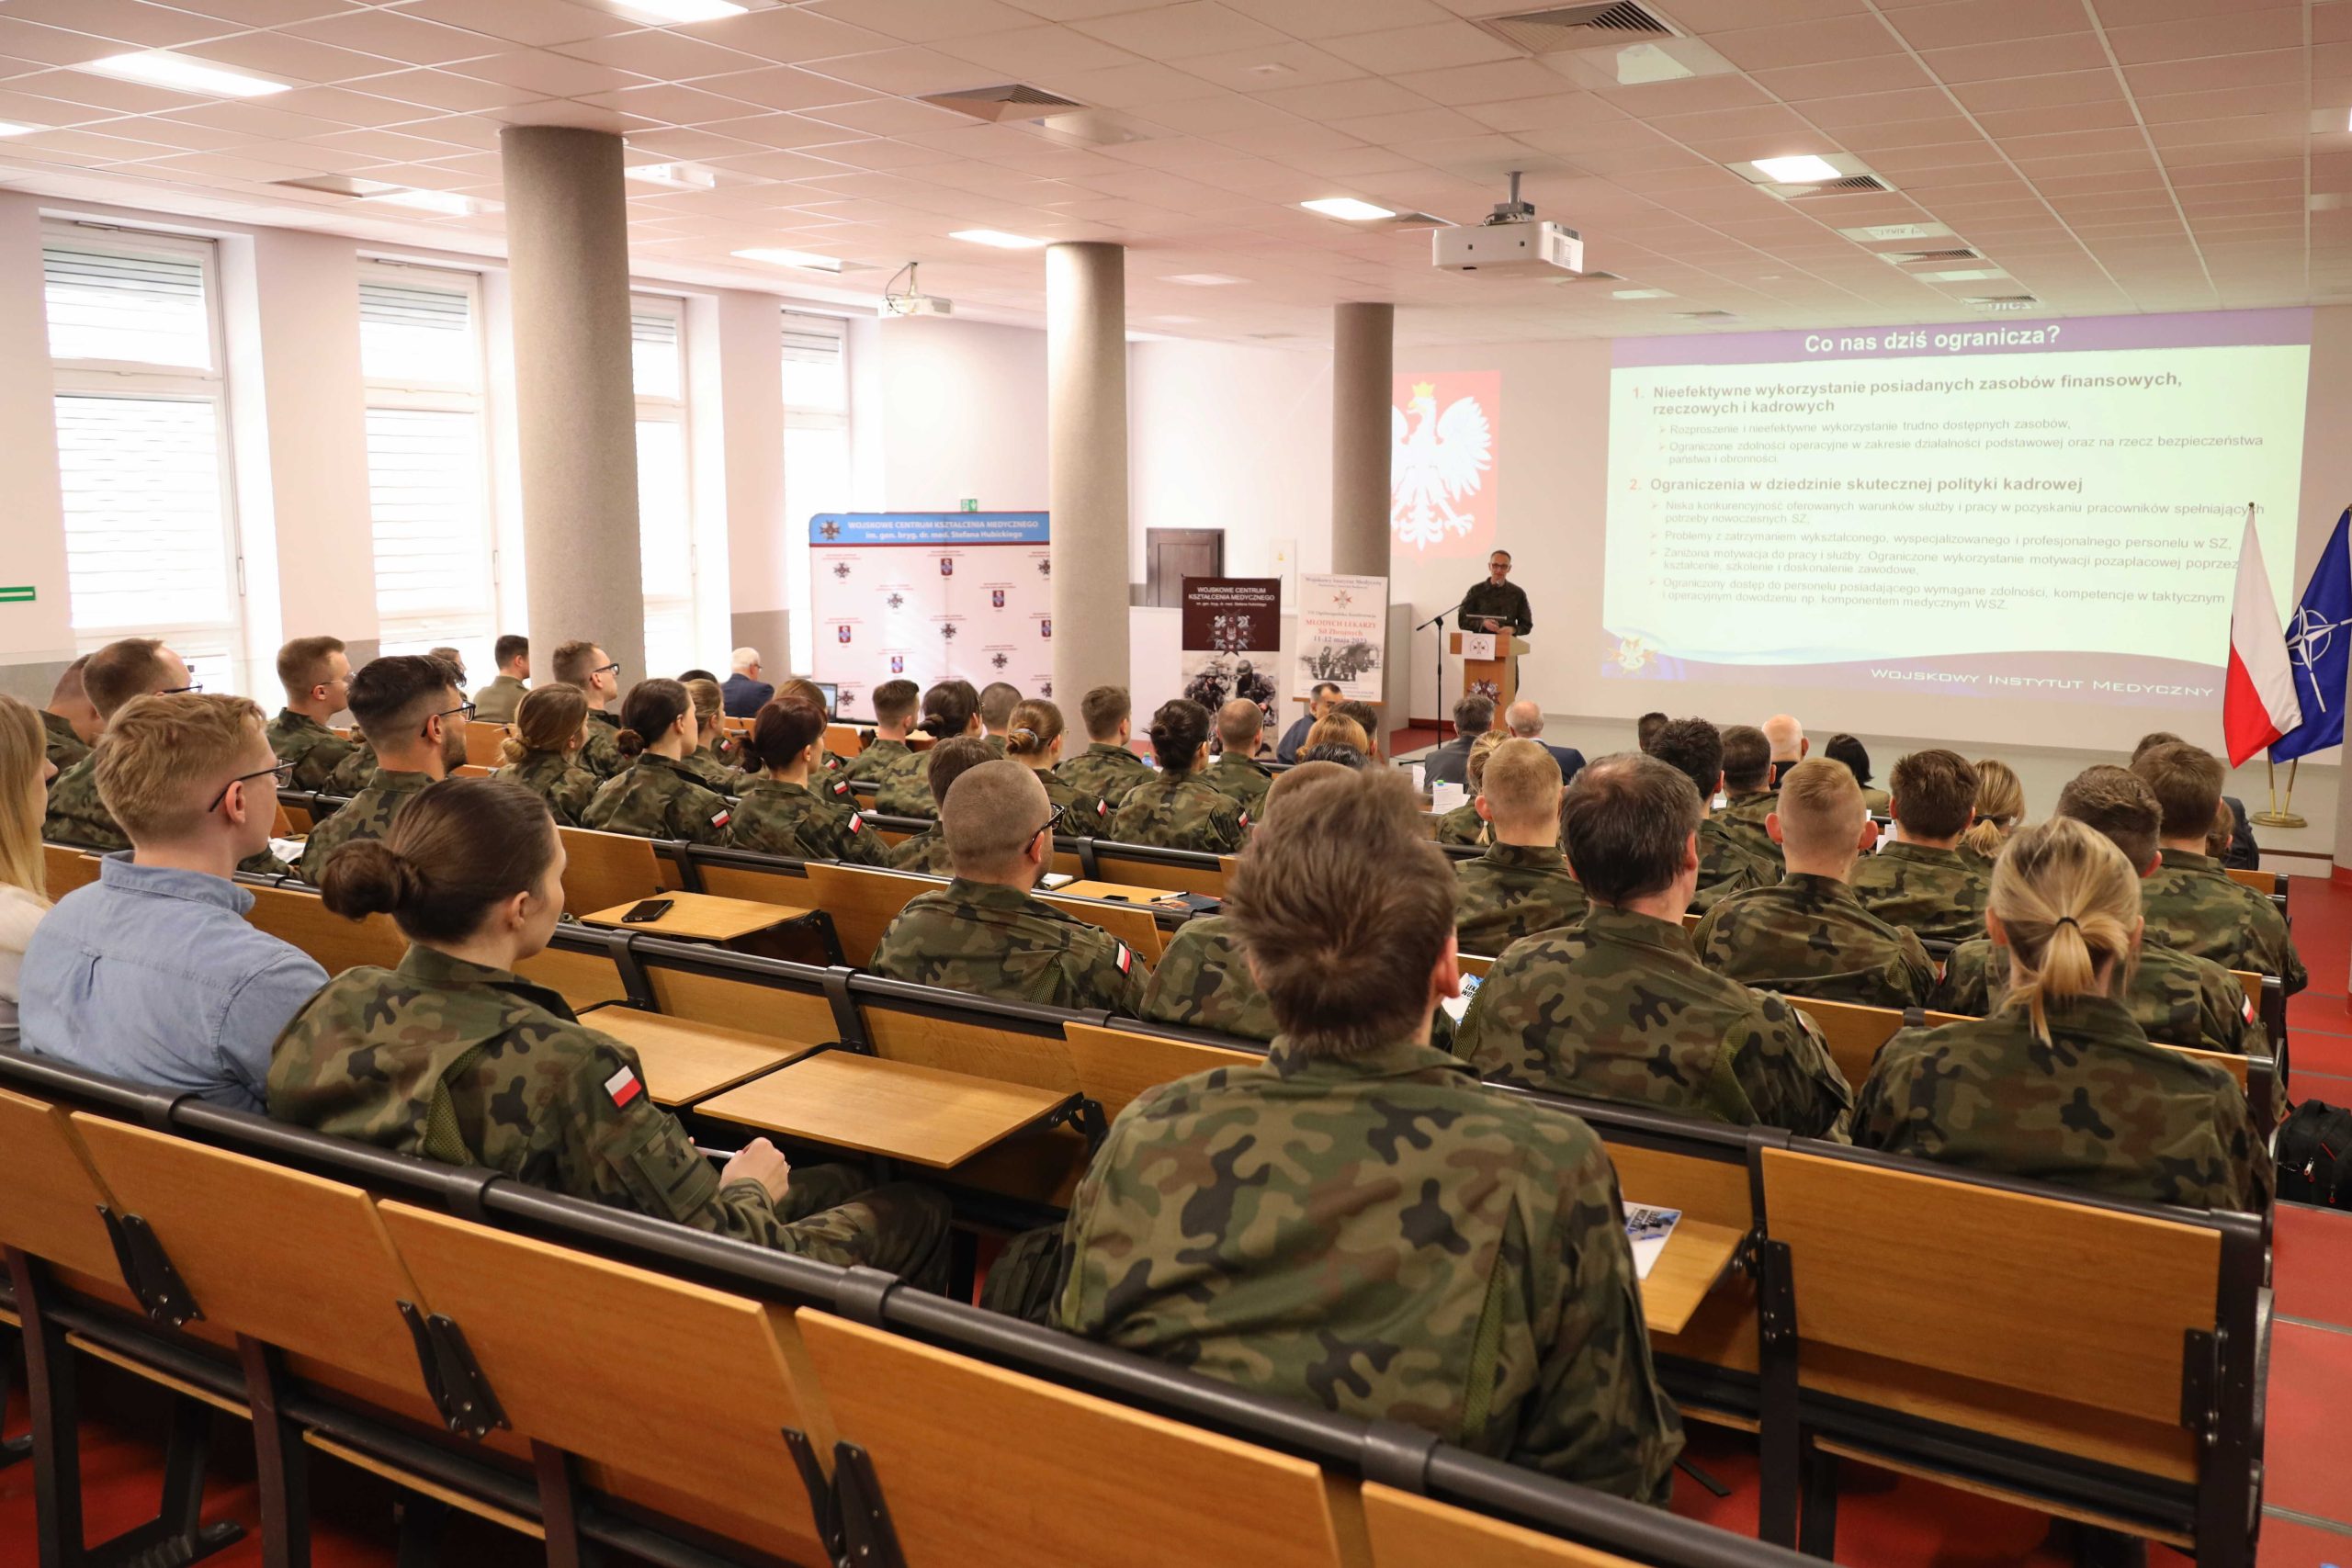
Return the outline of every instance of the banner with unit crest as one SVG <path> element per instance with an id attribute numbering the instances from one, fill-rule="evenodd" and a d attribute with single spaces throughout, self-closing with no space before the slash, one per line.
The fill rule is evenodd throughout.
<path id="1" fill-rule="evenodd" d="M 1383 701 L 1388 580 L 1384 577 L 1301 574 L 1298 595 L 1298 649 L 1295 689 L 1307 694 L 1316 683 L 1329 681 L 1340 686 L 1344 698 L 1377 704 Z"/>
<path id="2" fill-rule="evenodd" d="M 1258 703 L 1270 726 L 1275 723 L 1280 694 L 1277 678 L 1281 632 L 1281 579 L 1185 578 L 1182 580 L 1181 654 L 1184 695 L 1214 712 L 1227 701 L 1239 696 Z"/>
<path id="3" fill-rule="evenodd" d="M 905 678 L 922 687 L 958 677 L 979 688 L 1002 680 L 1030 696 L 1053 696 L 1051 576 L 1048 518 L 1045 512 L 818 513 L 809 523 L 816 681 L 839 683 L 841 716 L 853 721 L 871 721 L 870 691 L 885 681 Z"/>

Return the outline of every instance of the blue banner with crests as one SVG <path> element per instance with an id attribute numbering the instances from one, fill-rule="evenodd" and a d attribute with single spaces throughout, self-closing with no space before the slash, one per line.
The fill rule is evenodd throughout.
<path id="1" fill-rule="evenodd" d="M 1036 512 L 915 512 L 819 513 L 810 518 L 811 546 L 910 546 L 920 547 L 1040 544 L 1048 543 L 1048 513 Z"/>

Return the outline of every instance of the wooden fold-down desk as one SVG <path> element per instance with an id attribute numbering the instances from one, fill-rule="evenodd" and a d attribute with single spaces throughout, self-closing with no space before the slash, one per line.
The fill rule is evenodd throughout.
<path id="1" fill-rule="evenodd" d="M 664 891 L 650 896 L 672 901 L 673 908 L 655 921 L 627 922 L 621 918 L 636 906 L 636 900 L 582 916 L 582 923 L 606 929 L 646 933 L 669 938 L 725 942 L 807 917 L 811 911 L 804 908 L 683 891 Z"/>
<path id="2" fill-rule="evenodd" d="M 582 1023 L 621 1041 L 638 1053 L 650 1097 L 658 1104 L 673 1107 L 687 1105 L 786 1065 L 819 1048 L 816 1043 L 801 1043 L 726 1027 L 682 1020 L 624 1006 L 597 1008 L 581 1016 Z"/>
<path id="3" fill-rule="evenodd" d="M 698 1114 L 759 1131 L 865 1153 L 945 1170 L 1071 1107 L 1078 1096 L 831 1049 L 816 1052 L 698 1104 Z"/>
<path id="4" fill-rule="evenodd" d="M 1680 1219 L 1639 1288 L 1647 1328 L 1654 1334 L 1669 1335 L 1680 1333 L 1731 1264 L 1743 1235 L 1734 1227 L 1694 1220 L 1686 1215 Z"/>

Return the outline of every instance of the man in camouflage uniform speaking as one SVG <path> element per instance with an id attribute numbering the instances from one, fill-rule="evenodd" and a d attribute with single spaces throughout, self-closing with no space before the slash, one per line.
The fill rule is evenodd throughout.
<path id="1" fill-rule="evenodd" d="M 1895 840 L 1857 863 L 1851 884 L 1863 907 L 1886 922 L 1908 928 L 1922 939 L 1962 942 L 1984 933 L 1988 885 L 1985 875 L 1962 857 L 1955 846 L 1973 821 L 1978 776 L 1968 761 L 1948 750 L 1928 750 L 1906 755 L 1895 764 L 1889 781 Z"/>
<path id="2" fill-rule="evenodd" d="M 1591 903 L 1580 927 L 1544 932 L 1515 943 L 1496 964 L 1462 1021 L 1455 1050 L 1490 1079 L 1549 1091 L 1644 1103 L 1733 1124 L 1762 1123 L 1810 1136 L 1843 1136 L 1851 1093 L 1813 1022 L 1779 997 L 1754 991 L 1701 964 L 1680 922 L 1699 871 L 1695 837 L 1702 804 L 1687 775 L 1654 757 L 1622 753 L 1588 765 L 1568 791 L 1563 819 L 1568 856 Z"/>
<path id="3" fill-rule="evenodd" d="M 1786 852 L 1786 876 L 1779 885 L 1736 893 L 1717 903 L 1693 933 L 1693 944 L 1706 965 L 1742 984 L 1791 996 L 1896 1009 L 1928 1004 L 1938 973 L 1917 936 L 1868 912 L 1847 884 L 1865 840 L 1873 840 L 1854 776 L 1844 763 L 1826 758 L 1793 762 L 1782 777 L 1768 828 Z"/>
<path id="4" fill-rule="evenodd" d="M 1150 971 L 1143 959 L 1118 939 L 1030 896 L 1052 850 L 1051 831 L 1056 813 L 1033 772 L 1019 761 L 995 759 L 956 776 L 942 802 L 942 827 L 956 875 L 948 887 L 918 895 L 897 915 L 877 943 L 867 968 L 884 976 L 1003 998 L 1079 1010 L 1105 1009 L 1131 1015 L 1137 1011 Z"/>
<path id="5" fill-rule="evenodd" d="M 1653 1372 L 1613 1168 L 1589 1128 L 1555 1106 L 1486 1092 L 1457 1062 L 1427 1045 L 1433 1010 L 1459 984 L 1452 934 L 1454 877 L 1421 830 L 1408 784 L 1391 773 L 1345 773 L 1314 780 L 1284 798 L 1240 859 L 1226 901 L 1282 1028 L 1263 1066 L 1216 1069 L 1145 1092 L 1122 1111 L 1075 1196 L 1063 1237 L 1069 1270 L 1052 1316 L 1062 1329 L 1171 1361 L 1253 1392 L 1293 1397 L 1348 1415 L 1413 1423 L 1478 1452 L 1652 1505 L 1666 1502 L 1681 1428 Z"/>
<path id="6" fill-rule="evenodd" d="M 1457 942 L 1462 951 L 1491 957 L 1520 938 L 1581 919 L 1588 903 L 1559 847 L 1561 768 L 1547 748 L 1530 739 L 1502 740 L 1486 759 L 1475 806 L 1492 829 L 1493 840 L 1481 858 L 1458 863 Z"/>

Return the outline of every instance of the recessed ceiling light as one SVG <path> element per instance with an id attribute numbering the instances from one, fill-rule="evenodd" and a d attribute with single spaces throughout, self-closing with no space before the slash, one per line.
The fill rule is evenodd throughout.
<path id="1" fill-rule="evenodd" d="M 51 128 L 21 122 L 0 120 L 0 137 L 15 136 L 28 134 L 47 130 Z"/>
<path id="2" fill-rule="evenodd" d="M 458 193 L 431 189 L 400 188 L 359 197 L 362 201 L 406 208 L 448 216 L 472 216 L 486 209 L 486 204 Z"/>
<path id="3" fill-rule="evenodd" d="M 718 19 L 746 13 L 747 7 L 731 0 L 610 0 L 613 8 L 638 19 L 668 24 L 691 23 Z"/>
<path id="4" fill-rule="evenodd" d="M 1023 249 L 1039 247 L 1046 244 L 1046 241 L 986 229 L 972 229 L 951 232 L 949 237 L 973 243 L 1006 249 Z"/>
<path id="5" fill-rule="evenodd" d="M 79 63 L 73 69 L 207 96 L 244 98 L 266 96 L 288 90 L 288 85 L 174 51 L 158 50 L 116 55 Z"/>
<path id="6" fill-rule="evenodd" d="M 716 172 L 701 165 L 683 163 L 666 163 L 634 166 L 625 169 L 626 177 L 646 183 L 688 190 L 707 190 L 715 188 L 717 182 Z"/>
<path id="7" fill-rule="evenodd" d="M 1392 218 L 1396 215 L 1394 210 L 1355 198 L 1341 197 L 1304 201 L 1299 204 L 1302 208 L 1333 218 L 1353 221 L 1364 221 Z"/>
<path id="8" fill-rule="evenodd" d="M 842 269 L 842 262 L 837 258 L 784 248 L 752 248 L 730 253 L 736 257 L 776 265 L 810 270 L 837 273 Z"/>
<path id="9" fill-rule="evenodd" d="M 1193 287 L 1212 287 L 1238 285 L 1247 281 L 1241 277 L 1216 273 L 1191 273 L 1181 275 L 1171 275 L 1161 277 L 1159 281 Z"/>
<path id="10" fill-rule="evenodd" d="M 1812 183 L 1840 178 L 1840 172 L 1821 156 L 1807 154 L 1755 160 L 1752 165 L 1775 182 L 1785 184 Z"/>
<path id="11" fill-rule="evenodd" d="M 1611 291 L 1611 298 L 1617 299 L 1645 299 L 1673 297 L 1669 291 L 1657 288 L 1629 288 Z"/>

